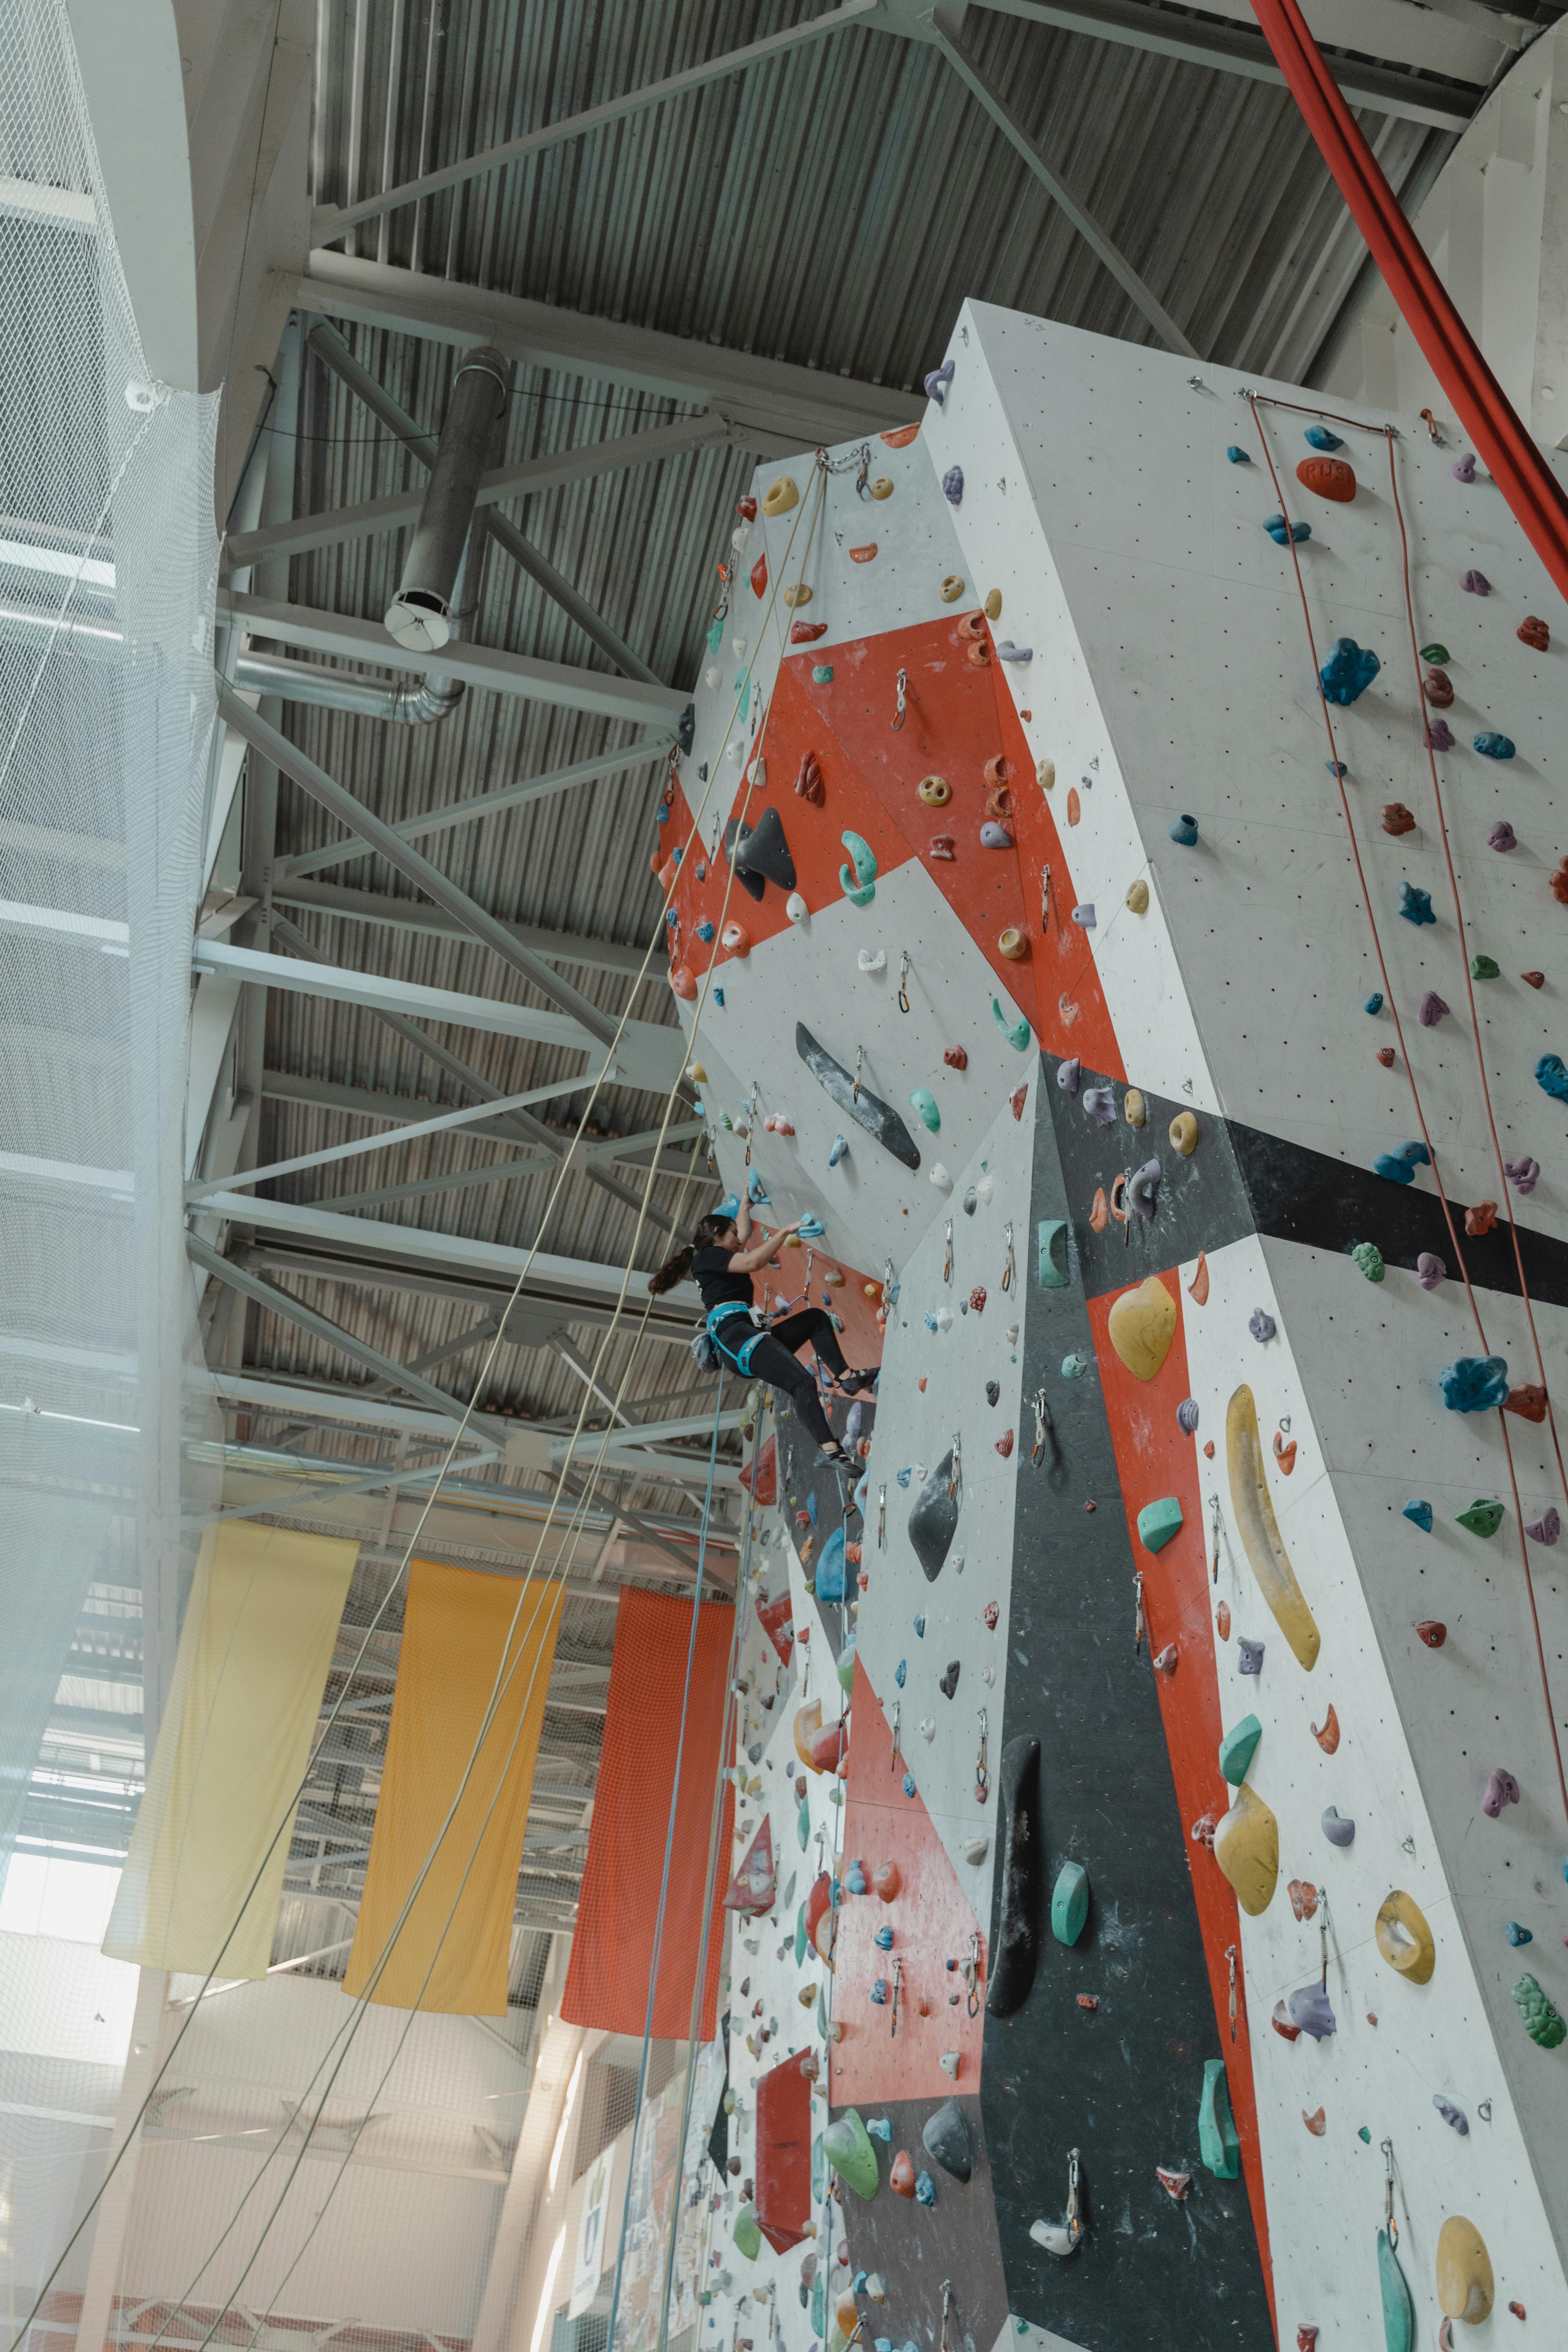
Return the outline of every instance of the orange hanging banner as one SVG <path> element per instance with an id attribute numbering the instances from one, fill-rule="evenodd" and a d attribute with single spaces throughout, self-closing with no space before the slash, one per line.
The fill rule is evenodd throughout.
<path id="1" fill-rule="evenodd" d="M 390 2006 L 455 2014 L 500 2015 L 507 2008 L 510 1952 L 519 1872 L 541 1730 L 564 1594 L 563 1588 L 415 1560 L 411 1570 L 388 1746 L 365 1883 L 343 1990 Z M 474 1754 L 499 1676 L 501 1687 L 489 1728 Z"/>
<path id="2" fill-rule="evenodd" d="M 678 1791 L 676 1769 L 692 1613 L 691 1600 L 622 1589 L 594 1816 L 561 2017 L 565 2022 L 642 2036 L 645 2030 L 655 1933 L 672 1802 L 676 1817 L 651 2032 L 658 2040 L 688 2037 L 700 1947 L 716 1786 L 721 1767 L 735 1609 L 719 1602 L 700 1605 Z M 723 1944 L 722 1894 L 729 1879 L 732 1787 L 725 1782 L 699 2039 L 712 2038 Z"/>

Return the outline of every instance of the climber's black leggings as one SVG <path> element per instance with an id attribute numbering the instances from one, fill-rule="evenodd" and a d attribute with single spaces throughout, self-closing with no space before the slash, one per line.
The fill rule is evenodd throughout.
<path id="1" fill-rule="evenodd" d="M 837 1375 L 847 1369 L 830 1316 L 822 1309 L 809 1307 L 773 1324 L 756 1344 L 751 1355 L 749 1376 L 785 1391 L 794 1398 L 799 1421 L 818 1447 L 832 1442 L 832 1433 L 819 1401 L 816 1383 L 811 1372 L 800 1362 L 795 1351 L 810 1340 L 820 1361 Z M 721 1335 L 714 1344 L 727 1363 L 734 1365 L 734 1357 Z M 735 1317 L 734 1327 L 747 1337 L 752 1337 L 752 1327 Z M 743 1337 L 735 1345 L 744 1346 Z"/>

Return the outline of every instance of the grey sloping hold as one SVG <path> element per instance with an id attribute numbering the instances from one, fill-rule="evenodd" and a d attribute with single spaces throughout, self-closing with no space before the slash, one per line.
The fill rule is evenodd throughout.
<path id="1" fill-rule="evenodd" d="M 951 1492 L 953 1456 L 951 1447 L 922 1486 L 910 1510 L 908 1524 L 909 1538 L 928 1580 L 934 1581 L 942 1568 L 958 1525 L 958 1502 Z"/>
<path id="2" fill-rule="evenodd" d="M 921 1166 L 921 1153 L 911 1135 L 898 1113 L 862 1085 L 857 1094 L 852 1074 L 827 1053 L 804 1024 L 796 1024 L 796 1052 L 833 1101 L 896 1158 L 912 1170 Z"/>
<path id="3" fill-rule="evenodd" d="M 998 1775 L 998 1800 L 1003 1819 L 1000 1915 L 987 2001 L 989 2014 L 1006 2018 L 1023 2005 L 1032 1987 L 1038 1958 L 1041 1874 L 1039 1802 L 1040 1743 L 1036 1738 L 1025 1737 L 1010 1741 L 1003 1750 Z"/>
<path id="4" fill-rule="evenodd" d="M 725 849 L 738 879 L 752 898 L 762 900 L 767 881 L 786 891 L 796 887 L 796 871 L 777 808 L 766 806 L 754 827 L 742 831 L 736 819 L 730 820 L 725 833 Z"/>
<path id="5" fill-rule="evenodd" d="M 967 2122 L 958 2100 L 951 2098 L 936 2108 L 924 2123 L 921 2135 L 924 2147 L 935 2162 L 958 2181 L 967 2183 L 973 2173 L 973 2156 Z"/>

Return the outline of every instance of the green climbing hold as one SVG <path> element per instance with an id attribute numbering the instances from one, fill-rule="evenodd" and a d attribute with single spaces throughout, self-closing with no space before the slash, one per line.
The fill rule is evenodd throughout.
<path id="1" fill-rule="evenodd" d="M 1520 2009 L 1527 2032 L 1539 2046 L 1549 2049 L 1560 2045 L 1568 2035 L 1568 2025 L 1531 1973 L 1526 1972 L 1512 1988 L 1512 1998 Z"/>
<path id="2" fill-rule="evenodd" d="M 1364 1242 L 1354 1246 L 1351 1253 L 1352 1257 L 1367 1280 L 1381 1284 L 1385 1278 L 1385 1262 L 1382 1253 L 1375 1244 Z"/>
<path id="3" fill-rule="evenodd" d="M 799 1805 L 797 1812 L 797 1838 L 800 1849 L 804 1852 L 808 1844 L 811 1832 L 809 1803 L 803 1800 Z"/>
<path id="4" fill-rule="evenodd" d="M 826 2127 L 821 2143 L 827 2161 L 847 2188 L 866 2201 L 874 2198 L 879 2184 L 875 2150 L 858 2112 L 851 2106 Z"/>
<path id="5" fill-rule="evenodd" d="M 1357 2135 L 1363 2144 L 1370 2145 L 1372 2137 L 1370 2128 L 1363 2125 L 1358 2128 Z"/>
<path id="6" fill-rule="evenodd" d="M 1051 1902 L 1051 1929 L 1057 1940 L 1067 1947 L 1076 1944 L 1087 1923 L 1089 1899 L 1089 1885 L 1087 1872 L 1080 1864 L 1070 1861 L 1063 1864 L 1054 1886 Z"/>
<path id="7" fill-rule="evenodd" d="M 795 1941 L 795 1958 L 797 1968 L 804 1964 L 807 1945 L 805 1906 L 804 1902 L 798 1908 Z"/>
<path id="8" fill-rule="evenodd" d="M 761 2249 L 762 2234 L 754 2210 L 749 2203 L 742 2206 L 735 2218 L 732 2233 L 737 2249 L 748 2261 L 754 2260 Z"/>
<path id="9" fill-rule="evenodd" d="M 842 864 L 839 870 L 840 887 L 852 904 L 864 907 L 874 898 L 878 864 L 875 855 L 863 837 L 851 831 L 845 831 L 840 836 L 853 864 Z"/>
<path id="10" fill-rule="evenodd" d="M 1261 1738 L 1262 1726 L 1256 1714 L 1249 1714 L 1221 1739 L 1218 1754 L 1218 1764 L 1223 1777 L 1233 1786 L 1240 1786 L 1245 1780 Z"/>
<path id="11" fill-rule="evenodd" d="M 851 1634 L 838 1658 L 836 1671 L 839 1686 L 847 1693 L 851 1691 L 853 1686 L 856 1652 L 856 1637 Z"/>
<path id="12" fill-rule="evenodd" d="M 1037 1225 L 1038 1287 L 1068 1286 L 1069 1279 L 1068 1251 L 1068 1225 L 1063 1220 L 1041 1220 Z"/>
<path id="13" fill-rule="evenodd" d="M 1420 658 L 1425 662 L 1440 667 L 1447 665 L 1452 657 L 1447 648 L 1439 643 L 1433 643 L 1420 649 Z"/>
<path id="14" fill-rule="evenodd" d="M 819 2265 L 811 2291 L 811 2325 L 818 2338 L 826 2335 L 826 2265 Z M 822 2193 L 822 2188 L 817 2186 L 816 2196 L 819 2202 Z"/>
<path id="15" fill-rule="evenodd" d="M 1031 1034 L 1028 1020 L 1021 1015 L 1016 1022 L 1009 1022 L 1003 1011 L 998 999 L 993 996 L 993 1012 L 996 1021 L 1004 1034 L 1016 1050 L 1023 1053 L 1028 1049 Z"/>
<path id="16" fill-rule="evenodd" d="M 1183 1513 L 1179 1499 L 1168 1496 L 1150 1503 L 1140 1510 L 1137 1522 L 1139 1537 L 1147 1550 L 1156 1554 L 1179 1532 L 1183 1523 Z"/>
<path id="17" fill-rule="evenodd" d="M 1489 1538 L 1495 1535 L 1502 1521 L 1503 1507 L 1500 1501 L 1483 1499 L 1475 1502 L 1464 1511 L 1457 1515 L 1457 1523 L 1481 1538 Z"/>
<path id="18" fill-rule="evenodd" d="M 925 1127 L 932 1133 L 940 1131 L 941 1117 L 939 1107 L 929 1088 L 918 1087 L 911 1091 L 909 1099 Z"/>
<path id="19" fill-rule="evenodd" d="M 1479 953 L 1472 958 L 1470 969 L 1472 978 L 1479 980 L 1492 980 L 1500 976 L 1500 968 L 1496 960 L 1487 955 Z"/>
<path id="20" fill-rule="evenodd" d="M 1415 2314 L 1409 2289 L 1402 2273 L 1393 2243 L 1385 2228 L 1377 2232 L 1378 2262 L 1386 2352 L 1415 2352 Z"/>
<path id="21" fill-rule="evenodd" d="M 1201 2158 L 1212 2174 L 1224 2179 L 1235 2179 L 1239 2174 L 1239 2141 L 1230 2106 L 1225 2062 L 1216 2058 L 1205 2062 L 1199 2119 L 1199 2136 Z"/>

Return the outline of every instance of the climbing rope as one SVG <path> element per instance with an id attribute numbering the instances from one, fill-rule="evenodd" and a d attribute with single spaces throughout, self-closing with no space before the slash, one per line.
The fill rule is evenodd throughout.
<path id="1" fill-rule="evenodd" d="M 1385 1000 L 1391 1013 L 1414 1108 L 1429 1160 L 1445 1223 L 1484 1355 L 1492 1353 L 1436 1156 L 1405 1038 L 1398 1001 L 1390 978 L 1345 782 L 1345 766 L 1339 759 L 1331 715 L 1322 680 L 1298 547 L 1279 475 L 1258 411 L 1261 404 L 1289 408 L 1297 406 L 1249 392 L 1246 395 L 1283 518 L 1330 751 L 1329 765 L 1340 796 Z M 1565 1819 L 1568 1815 L 1568 1785 L 1542 1636 L 1516 1472 L 1505 1414 L 1500 1411 L 1500 1424 L 1534 1633 L 1538 1662 Z M 1335 417 L 1358 430 L 1388 432 L 1386 427 L 1368 427 L 1358 420 Z M 1332 412 L 1298 409 L 1296 413 L 1329 415 Z M 1408 601 L 1408 556 L 1406 544 L 1406 578 Z M 1409 620 L 1414 639 L 1413 608 Z"/>

